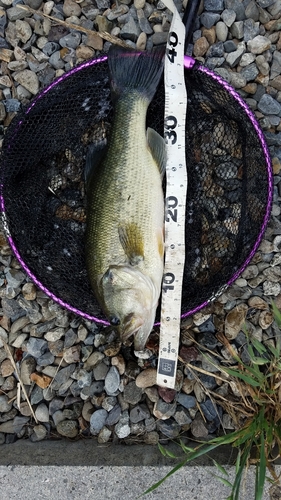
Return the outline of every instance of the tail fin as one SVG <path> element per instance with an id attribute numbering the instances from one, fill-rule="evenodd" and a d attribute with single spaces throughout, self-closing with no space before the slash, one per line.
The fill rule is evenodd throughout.
<path id="1" fill-rule="evenodd" d="M 157 47 L 150 51 L 142 52 L 116 46 L 111 46 L 108 56 L 108 61 L 110 74 L 112 97 L 116 99 L 125 93 L 135 91 L 145 96 L 151 102 L 162 74 L 163 69 L 165 49 L 162 47 Z"/>

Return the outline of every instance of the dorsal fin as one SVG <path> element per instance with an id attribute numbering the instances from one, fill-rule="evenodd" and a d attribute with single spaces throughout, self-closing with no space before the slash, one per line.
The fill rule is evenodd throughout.
<path id="1" fill-rule="evenodd" d="M 148 127 L 147 132 L 147 140 L 149 148 L 154 159 L 158 166 L 162 179 L 165 173 L 167 156 L 166 152 L 166 148 L 164 140 L 154 129 Z"/>
<path id="2" fill-rule="evenodd" d="M 87 187 L 90 182 L 94 172 L 101 162 L 106 153 L 107 147 L 107 143 L 106 139 L 105 139 L 96 144 L 90 144 L 87 152 L 84 173 L 85 183 Z"/>

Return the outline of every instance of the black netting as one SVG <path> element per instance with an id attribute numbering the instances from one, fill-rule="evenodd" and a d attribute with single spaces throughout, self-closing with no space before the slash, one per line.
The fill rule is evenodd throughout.
<path id="1" fill-rule="evenodd" d="M 5 139 L 1 161 L 1 181 L 7 219 L 12 237 L 22 259 L 37 279 L 57 297 L 82 312 L 103 318 L 88 282 L 84 256 L 84 235 L 86 219 L 84 178 L 83 171 L 88 144 L 100 140 L 109 133 L 112 113 L 106 61 L 83 68 L 56 84 L 25 110 L 18 114 L 9 129 Z M 242 265 L 249 254 L 258 236 L 264 219 L 267 202 L 268 184 L 266 165 L 262 147 L 253 126 L 242 107 L 222 85 L 197 68 L 185 71 L 188 102 L 186 133 L 186 159 L 189 178 L 186 217 L 186 260 L 183 293 L 182 313 L 186 313 L 206 301 L 224 285 Z M 163 81 L 148 111 L 147 124 L 163 135 L 164 91 Z"/>

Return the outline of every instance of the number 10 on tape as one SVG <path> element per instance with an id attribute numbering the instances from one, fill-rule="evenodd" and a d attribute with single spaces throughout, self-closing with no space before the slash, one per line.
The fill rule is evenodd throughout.
<path id="1" fill-rule="evenodd" d="M 163 0 L 164 4 L 173 12 L 173 18 L 167 44 L 165 62 L 165 107 L 164 136 L 167 152 L 165 213 L 165 262 L 162 289 L 159 357 L 157 375 L 157 384 L 163 387 L 174 388 L 175 383 L 180 331 L 182 283 L 185 259 L 185 209 L 187 185 L 187 178 L 185 158 L 185 128 L 186 106 L 186 93 L 184 75 L 184 50 L 185 28 L 172 0 Z"/>

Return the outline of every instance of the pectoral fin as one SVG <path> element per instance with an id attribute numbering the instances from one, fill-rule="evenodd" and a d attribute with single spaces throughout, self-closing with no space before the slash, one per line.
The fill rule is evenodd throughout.
<path id="1" fill-rule="evenodd" d="M 120 242 L 122 246 L 124 251 L 128 258 L 130 263 L 132 266 L 137 265 L 140 261 L 144 259 L 144 246 L 143 237 L 142 233 L 137 224 L 132 222 L 133 223 L 120 223 L 118 230 Z"/>
<path id="2" fill-rule="evenodd" d="M 147 128 L 147 141 L 152 155 L 154 159 L 158 166 L 162 179 L 165 173 L 167 156 L 166 152 L 166 148 L 164 140 L 156 131 L 151 128 Z"/>

